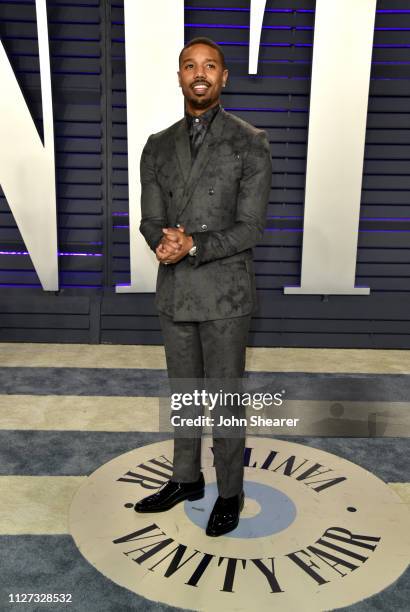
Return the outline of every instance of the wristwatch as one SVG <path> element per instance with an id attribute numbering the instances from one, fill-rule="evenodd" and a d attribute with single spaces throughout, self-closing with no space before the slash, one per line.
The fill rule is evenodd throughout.
<path id="1" fill-rule="evenodd" d="M 197 246 L 194 244 L 192 248 L 189 251 L 189 256 L 193 257 L 196 256 L 197 252 Z"/>

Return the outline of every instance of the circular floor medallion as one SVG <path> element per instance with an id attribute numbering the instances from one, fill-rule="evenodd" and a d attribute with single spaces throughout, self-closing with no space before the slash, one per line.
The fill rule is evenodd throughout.
<path id="1" fill-rule="evenodd" d="M 380 479 L 353 463 L 329 453 L 304 445 L 264 438 L 248 438 L 245 453 L 245 484 L 246 502 L 238 529 L 222 538 L 208 538 L 203 530 L 217 495 L 210 438 L 203 439 L 202 465 L 207 486 L 205 497 L 198 501 L 181 503 L 169 512 L 139 515 L 132 509 L 136 501 L 156 491 L 171 475 L 172 440 L 141 447 L 118 457 L 103 465 L 87 478 L 74 497 L 70 510 L 70 531 L 80 551 L 89 562 L 111 580 L 149 599 L 191 610 L 248 611 L 256 606 L 260 610 L 319 611 L 339 608 L 362 600 L 384 589 L 398 578 L 407 567 L 410 555 L 409 512 L 404 502 Z"/>

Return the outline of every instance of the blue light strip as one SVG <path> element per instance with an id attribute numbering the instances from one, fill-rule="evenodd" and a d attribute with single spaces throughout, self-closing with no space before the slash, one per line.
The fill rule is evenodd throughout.
<path id="1" fill-rule="evenodd" d="M 291 66 L 294 65 L 306 65 L 311 66 L 313 61 L 309 60 L 273 59 L 260 59 L 258 63 L 262 65 L 273 64 L 282 64 Z M 372 65 L 409 65 L 410 61 L 371 61 Z M 247 65 L 248 61 L 247 59 L 233 58 L 229 58 L 229 64 L 242 64 Z M 114 155 L 126 155 L 122 153 L 118 153 Z M 120 109 L 126 106 L 124 105 L 119 106 Z M 258 95 L 258 92 L 255 92 L 255 95 Z M 290 44 L 285 46 L 291 46 Z M 241 93 L 236 95 L 242 95 Z M 286 93 L 281 95 L 287 95 Z"/>
<path id="2" fill-rule="evenodd" d="M 410 218 L 406 217 L 395 218 L 391 217 L 360 217 L 359 222 L 367 221 L 371 221 L 382 222 L 386 221 L 397 222 L 406 222 L 410 221 Z M 267 219 L 274 220 L 281 220 L 279 219 L 288 220 L 303 220 L 304 216 L 303 215 L 295 216 L 290 216 L 275 215 L 271 216 L 267 216 Z"/>
<path id="3" fill-rule="evenodd" d="M 185 23 L 185 28 L 203 28 L 226 29 L 249 30 L 251 26 L 247 25 L 242 25 L 220 24 L 212 23 L 214 24 L 206 23 Z M 315 27 L 311 26 L 271 26 L 263 25 L 261 30 L 282 30 L 309 31 L 313 31 Z M 396 28 L 376 27 L 374 31 L 410 31 L 410 28 Z"/>
<path id="4" fill-rule="evenodd" d="M 27 283 L 27 284 L 18 283 L 14 284 L 8 283 L 0 283 L 0 287 L 9 288 L 37 288 L 41 289 L 42 287 L 40 283 L 36 284 Z M 102 289 L 102 285 L 80 285 L 68 284 L 60 283 L 60 289 L 65 288 L 76 288 L 82 289 L 86 288 L 95 289 Z"/>
<path id="5" fill-rule="evenodd" d="M 410 230 L 399 229 L 395 230 L 382 230 L 384 229 L 376 230 L 374 229 L 370 230 L 362 229 L 364 230 L 359 230 L 359 233 L 410 233 Z M 396 247 L 399 248 L 401 247 Z"/>
<path id="6" fill-rule="evenodd" d="M 81 20 L 81 22 L 77 21 L 62 21 L 64 20 L 55 21 L 50 19 L 48 22 L 49 24 L 62 25 L 85 25 L 83 26 L 94 25 L 99 26 L 101 22 L 99 21 L 87 21 Z M 4 23 L 32 24 L 37 25 L 36 19 L 21 19 L 23 18 L 18 19 L 9 18 L 1 21 Z M 25 2 L 23 3 L 19 2 L 18 4 L 33 4 L 35 3 L 29 3 Z M 76 6 L 88 6 L 86 5 L 81 5 L 77 4 Z M 58 5 L 62 7 L 62 4 Z M 3 2 L 0 3 L 3 4 Z"/>
<path id="7" fill-rule="evenodd" d="M 229 29 L 242 29 L 249 30 L 251 26 L 247 25 L 237 25 L 217 24 L 195 23 L 185 23 L 185 27 L 190 28 L 206 28 Z M 309 27 L 281 26 L 263 26 L 262 29 L 281 30 L 291 30 L 296 29 L 307 30 L 305 29 L 313 30 L 313 27 Z"/>
<path id="8" fill-rule="evenodd" d="M 260 46 L 263 47 L 284 47 L 307 48 L 313 48 L 313 43 L 261 43 Z M 372 49 L 380 48 L 395 49 L 410 48 L 410 44 L 374 44 Z M 249 43 L 245 41 L 241 42 L 229 41 L 230 42 L 222 41 L 216 41 L 218 45 L 223 46 L 236 46 L 249 47 Z"/>
<path id="9" fill-rule="evenodd" d="M 251 9 L 247 8 L 231 7 L 233 8 L 211 7 L 213 8 L 207 7 L 185 6 L 185 10 L 202 11 L 225 12 L 245 12 L 249 13 Z M 294 9 L 272 9 L 266 8 L 264 12 L 277 13 L 284 13 L 303 12 L 307 12 L 305 11 L 298 11 Z M 313 9 L 312 11 L 308 11 L 314 13 Z"/>
<path id="10" fill-rule="evenodd" d="M 226 110 L 238 112 L 239 111 L 252 112 L 260 112 L 281 113 L 307 113 L 308 109 L 302 109 L 272 108 L 247 107 L 232 107 L 224 106 L 225 111 Z M 287 77 L 276 77 L 272 76 L 271 78 L 289 78 Z"/>
<path id="11" fill-rule="evenodd" d="M 207 7 L 185 6 L 185 10 L 200 11 L 223 12 L 250 12 L 250 8 L 243 8 L 235 7 L 225 8 Z M 265 8 L 265 13 L 292 13 L 296 14 L 299 13 L 307 13 L 314 14 L 316 10 L 312 9 L 279 9 Z M 410 14 L 410 9 L 378 9 L 375 13 L 386 14 Z"/>
<path id="12" fill-rule="evenodd" d="M 387 230 L 383 229 L 360 229 L 358 234 L 363 233 L 410 233 L 410 230 L 398 229 L 391 229 Z M 266 228 L 264 232 L 284 232 L 299 233 L 303 233 L 303 229 L 293 228 Z M 399 248 L 404 248 L 402 247 L 396 247 Z"/>
<path id="13" fill-rule="evenodd" d="M 100 253 L 90 253 L 70 252 L 58 252 L 59 257 L 71 256 L 82 257 L 101 257 L 104 256 Z M 26 251 L 0 251 L 0 255 L 11 256 L 29 256 L 29 253 Z"/>

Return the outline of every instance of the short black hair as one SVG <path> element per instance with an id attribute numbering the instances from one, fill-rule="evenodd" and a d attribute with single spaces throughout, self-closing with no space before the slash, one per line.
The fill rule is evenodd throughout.
<path id="1" fill-rule="evenodd" d="M 206 45 L 214 49 L 218 52 L 223 68 L 226 69 L 226 65 L 225 58 L 224 54 L 220 46 L 212 40 L 206 37 L 196 37 L 186 43 L 181 51 L 179 55 L 179 59 L 178 60 L 180 66 L 181 62 L 181 58 L 184 51 L 188 48 L 197 44 L 201 44 Z"/>

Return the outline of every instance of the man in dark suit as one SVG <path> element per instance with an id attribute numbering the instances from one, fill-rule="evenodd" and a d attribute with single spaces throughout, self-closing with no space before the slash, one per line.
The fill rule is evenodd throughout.
<path id="1" fill-rule="evenodd" d="M 251 315 L 256 303 L 252 248 L 263 235 L 271 180 L 271 154 L 266 134 L 223 110 L 220 105 L 220 95 L 228 76 L 223 53 L 218 45 L 206 38 L 197 38 L 186 44 L 179 57 L 179 83 L 185 99 L 186 117 L 167 129 L 149 137 L 141 157 L 142 217 L 140 229 L 159 262 L 156 298 L 164 340 L 168 375 L 173 381 L 210 379 L 240 380 L 244 375 L 246 345 Z M 237 526 L 244 501 L 243 486 L 243 465 L 244 433 L 227 437 L 216 436 L 214 431 L 214 455 L 219 495 L 208 522 L 207 535 L 217 536 L 230 531 Z M 137 512 L 155 512 L 167 510 L 184 499 L 200 499 L 204 493 L 204 480 L 200 468 L 200 437 L 180 438 L 175 436 L 173 477 L 163 488 L 134 505 Z"/>

